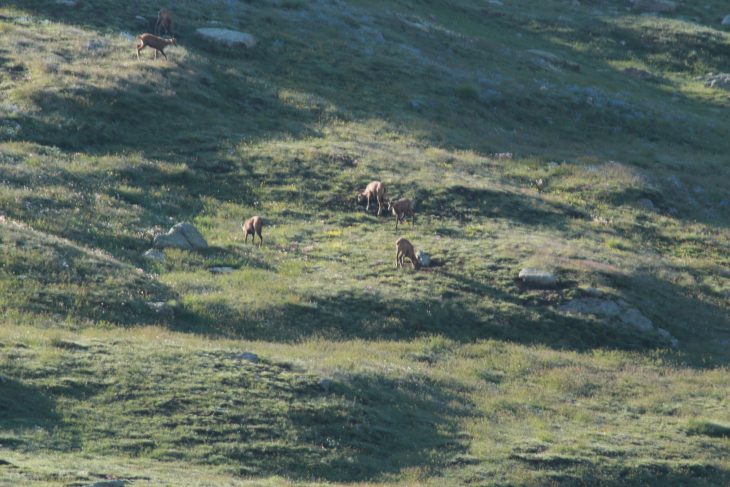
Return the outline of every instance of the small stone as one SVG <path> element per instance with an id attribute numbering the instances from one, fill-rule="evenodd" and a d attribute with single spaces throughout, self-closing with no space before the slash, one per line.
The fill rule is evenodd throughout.
<path id="1" fill-rule="evenodd" d="M 423 267 L 429 267 L 431 264 L 431 260 L 432 262 L 431 256 L 427 253 L 423 251 L 418 251 L 416 255 L 417 260 L 418 258 L 419 264 Z"/>
<path id="2" fill-rule="evenodd" d="M 231 267 L 213 267 L 209 268 L 209 271 L 214 274 L 226 274 L 231 273 L 235 270 Z"/>
<path id="3" fill-rule="evenodd" d="M 75 0 L 56 0 L 55 4 L 62 5 L 68 7 L 72 7 L 72 8 L 77 6 L 77 1 Z"/>
<path id="4" fill-rule="evenodd" d="M 149 308 L 157 314 L 162 316 L 171 317 L 173 314 L 173 308 L 165 302 L 148 302 L 144 304 Z"/>
<path id="5" fill-rule="evenodd" d="M 331 385 L 331 381 L 327 379 L 323 379 L 319 381 L 319 386 L 323 392 L 328 393 L 330 389 Z"/>
<path id="6" fill-rule="evenodd" d="M 136 21 L 140 23 L 146 24 L 148 21 L 148 19 L 140 15 L 136 15 L 135 18 Z"/>
<path id="7" fill-rule="evenodd" d="M 544 287 L 551 287 L 557 285 L 557 279 L 553 273 L 543 270 L 532 268 L 525 268 L 520 271 L 518 276 L 524 283 Z"/>
<path id="8" fill-rule="evenodd" d="M 165 255 L 163 251 L 154 248 L 148 250 L 143 254 L 143 258 L 154 261 L 161 262 L 165 262 Z"/>
<path id="9" fill-rule="evenodd" d="M 723 19 L 722 18 L 721 25 L 726 26 L 730 26 L 730 15 L 726 15 Z"/>
<path id="10" fill-rule="evenodd" d="M 248 352 L 242 352 L 242 353 L 235 355 L 234 358 L 238 360 L 244 360 L 253 363 L 258 363 L 259 361 L 258 355 L 254 353 Z"/>

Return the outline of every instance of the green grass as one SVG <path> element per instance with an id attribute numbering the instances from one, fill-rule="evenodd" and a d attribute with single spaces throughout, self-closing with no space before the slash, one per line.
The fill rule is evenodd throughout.
<path id="1" fill-rule="evenodd" d="M 625 10 L 625 1 L 585 2 L 566 11 L 565 2 L 513 0 L 500 7 L 475 0 L 372 2 L 178 1 L 173 9 L 179 46 L 168 49 L 169 60 L 135 59 L 133 35 L 153 28 L 155 9 L 146 2 L 81 1 L 74 9 L 47 0 L 29 0 L 0 6 L 0 170 L 0 485 L 85 485 L 104 478 L 128 479 L 134 485 L 291 485 L 328 483 L 394 485 L 720 485 L 728 483 L 727 394 L 730 215 L 728 182 L 727 92 L 706 88 L 699 78 L 710 72 L 730 72 L 722 1 L 682 6 L 675 15 L 648 16 Z M 557 308 L 571 299 L 594 295 L 597 289 L 608 299 L 625 301 L 680 341 L 675 350 L 658 333 L 642 333 L 605 317 L 568 315 Z M 418 222 L 395 230 L 393 217 L 367 215 L 355 195 L 374 178 L 384 182 L 389 197 L 415 199 Z M 163 264 L 142 258 L 155 236 L 179 220 L 195 223 L 212 247 L 204 252 L 167 251 Z M 250 51 L 218 48 L 196 38 L 195 27 L 217 25 L 252 32 L 260 43 Z M 432 255 L 437 265 L 419 272 L 395 269 L 394 242 L 401 235 Z M 516 277 L 523 266 L 555 271 L 561 285 L 547 290 L 523 286 Z M 263 247 L 243 244 L 240 223 L 255 213 L 265 220 Z M 244 350 L 261 355 L 256 365 L 234 358 Z M 646 69 L 652 80 L 633 79 L 625 68 Z M 157 314 L 149 302 L 165 302 L 171 311 Z M 231 274 L 215 275 L 208 268 L 232 266 Z M 547 183 L 540 193 L 531 184 L 538 177 Z"/>

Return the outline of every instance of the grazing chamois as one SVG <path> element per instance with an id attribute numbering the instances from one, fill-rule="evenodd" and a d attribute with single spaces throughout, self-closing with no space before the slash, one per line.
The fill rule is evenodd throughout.
<path id="1" fill-rule="evenodd" d="M 260 240 L 260 246 L 263 242 L 262 235 L 261 230 L 262 232 L 263 221 L 260 216 L 254 216 L 246 220 L 242 225 L 242 229 L 245 236 L 245 244 L 247 241 L 247 237 L 252 234 L 252 243 L 256 244 L 255 243 L 255 236 L 258 235 Z"/>
<path id="2" fill-rule="evenodd" d="M 382 209 L 384 204 L 385 194 L 385 186 L 379 181 L 374 181 L 369 183 L 363 192 L 358 194 L 358 203 L 362 203 L 362 201 L 367 200 L 366 211 L 369 212 L 370 208 L 371 199 L 376 199 L 378 204 L 378 217 L 382 213 Z"/>
<path id="3" fill-rule="evenodd" d="M 158 13 L 157 20 L 155 26 L 155 34 L 158 35 L 164 31 L 166 35 L 173 35 L 172 30 L 173 25 L 172 20 L 171 12 L 167 9 L 161 8 Z"/>
<path id="4" fill-rule="evenodd" d="M 406 215 L 411 216 L 411 222 L 414 226 L 416 220 L 412 201 L 408 199 L 402 199 L 397 201 L 388 203 L 388 211 L 392 213 L 396 218 L 396 231 L 399 223 L 403 222 Z"/>
<path id="5" fill-rule="evenodd" d="M 148 33 L 137 36 L 138 42 L 136 49 L 138 61 L 140 59 L 139 55 L 140 51 L 146 47 L 154 48 L 155 52 L 155 60 L 157 57 L 157 53 L 158 51 L 167 59 L 164 49 L 170 45 L 177 45 L 175 38 L 169 39 L 164 39 Z"/>
<path id="6" fill-rule="evenodd" d="M 420 267 L 420 263 L 417 257 L 413 246 L 410 241 L 402 237 L 396 240 L 396 267 L 399 268 L 404 266 L 404 258 L 406 257 L 410 260 L 414 270 L 418 270 Z"/>

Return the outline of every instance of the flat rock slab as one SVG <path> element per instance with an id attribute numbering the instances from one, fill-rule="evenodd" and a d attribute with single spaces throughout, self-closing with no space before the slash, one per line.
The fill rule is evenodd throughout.
<path id="1" fill-rule="evenodd" d="M 195 32 L 198 36 L 208 41 L 230 47 L 244 46 L 249 49 L 254 47 L 257 43 L 256 38 L 250 34 L 229 29 L 221 28 L 198 28 Z"/>
<path id="2" fill-rule="evenodd" d="M 198 250 L 207 248 L 208 244 L 198 230 L 191 223 L 183 222 L 175 225 L 165 234 L 155 236 L 153 243 L 153 247 L 157 249 L 168 248 L 177 248 L 185 250 Z"/>
<path id="3" fill-rule="evenodd" d="M 554 287 L 557 283 L 557 279 L 553 273 L 543 270 L 531 268 L 525 268 L 520 271 L 518 276 L 524 283 L 541 287 Z"/>
<path id="4" fill-rule="evenodd" d="M 259 358 L 257 354 L 249 352 L 244 352 L 237 354 L 232 357 L 238 360 L 244 360 L 253 363 L 257 363 L 259 362 Z"/>
<path id="5" fill-rule="evenodd" d="M 217 274 L 225 274 L 232 273 L 235 269 L 231 267 L 212 267 L 208 269 L 210 273 Z"/>
<path id="6" fill-rule="evenodd" d="M 432 260 L 431 255 L 423 251 L 418 251 L 416 255 L 420 265 L 423 267 L 429 267 L 431 264 Z"/>
<path id="7" fill-rule="evenodd" d="M 730 92 L 730 74 L 726 73 L 720 73 L 718 74 L 711 74 L 705 77 L 705 86 L 707 87 L 725 90 Z"/>

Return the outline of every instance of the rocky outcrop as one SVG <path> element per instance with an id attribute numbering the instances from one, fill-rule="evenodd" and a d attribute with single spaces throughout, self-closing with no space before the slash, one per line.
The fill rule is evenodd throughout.
<path id="1" fill-rule="evenodd" d="M 157 249 L 170 248 L 176 248 L 186 250 L 198 250 L 205 249 L 209 246 L 206 241 L 197 229 L 191 223 L 183 222 L 175 225 L 165 234 L 155 236 L 153 243 L 153 247 Z"/>

